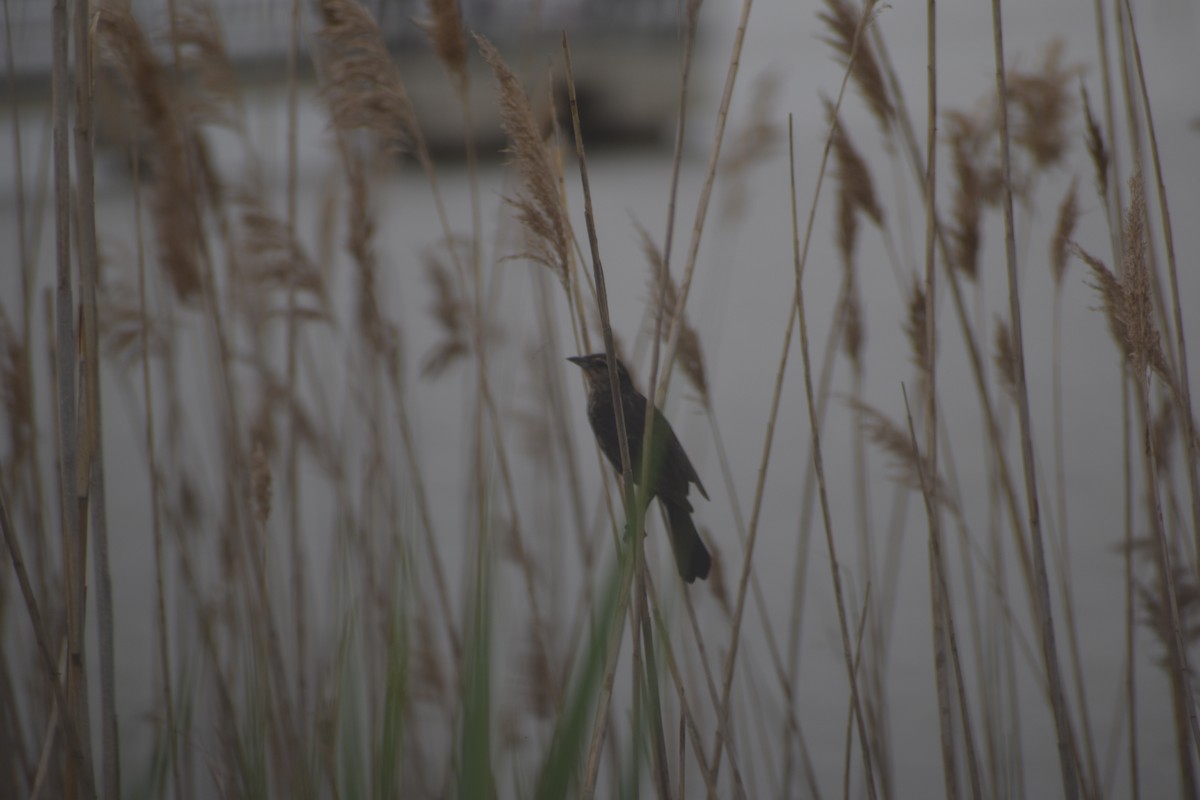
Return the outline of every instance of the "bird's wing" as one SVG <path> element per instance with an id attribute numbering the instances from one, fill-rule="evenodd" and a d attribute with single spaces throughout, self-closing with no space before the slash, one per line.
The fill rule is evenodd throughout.
<path id="1" fill-rule="evenodd" d="M 695 484 L 703 497 L 709 499 L 706 491 L 696 471 L 669 422 L 661 412 L 656 409 L 655 431 L 662 431 L 661 437 L 657 432 L 654 437 L 662 443 L 663 451 L 664 469 L 671 470 L 675 473 L 670 476 L 671 482 L 677 484 L 685 495 L 688 482 Z"/>
<path id="2" fill-rule="evenodd" d="M 708 501 L 709 497 L 695 469 L 674 432 L 668 424 L 667 429 L 670 435 L 667 451 L 676 453 L 686 480 L 696 485 L 701 495 Z"/>
<path id="3" fill-rule="evenodd" d="M 635 470 L 641 459 L 643 438 L 645 429 L 645 399 L 641 397 L 625 398 L 623 405 L 626 430 L 630 446 L 630 458 Z"/>

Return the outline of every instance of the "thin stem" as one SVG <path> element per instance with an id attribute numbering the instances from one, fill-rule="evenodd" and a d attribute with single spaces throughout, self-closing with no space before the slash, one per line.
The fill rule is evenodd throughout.
<path id="1" fill-rule="evenodd" d="M 925 344 L 924 363 L 920 365 L 925 376 L 925 449 L 932 480 L 938 473 L 936 351 L 936 264 L 935 260 L 937 133 L 936 0 L 927 0 L 927 124 L 924 186 L 925 236 Z M 928 554 L 930 573 L 932 640 L 934 652 L 935 679 L 944 782 L 947 798 L 954 800 L 958 795 L 958 782 L 949 681 L 945 666 L 947 607 L 951 601 L 938 577 L 943 572 L 940 519 L 940 507 L 932 501 L 927 488 L 924 493 L 929 533 Z"/>
<path id="2" fill-rule="evenodd" d="M 800 337 L 805 389 L 812 444 L 812 455 L 816 471 L 824 531 L 830 556 L 830 566 L 844 658 L 848 676 L 852 707 L 856 717 L 868 797 L 874 800 L 876 792 L 871 753 L 858 687 L 850 641 L 850 634 L 834 537 L 822 456 L 820 434 L 814 398 L 802 279 L 809 238 L 806 232 L 804 251 L 800 248 L 796 211 L 793 120 L 789 114 L 789 153 L 791 180 L 791 199 L 793 230 L 793 249 L 795 276 L 795 315 L 799 321 Z"/>
<path id="3" fill-rule="evenodd" d="M 620 401 L 615 349 L 604 273 L 600 256 L 586 160 L 568 41 L 564 31 L 562 44 L 574 135 L 585 205 L 584 209 L 595 284 L 597 308 L 600 316 L 617 430 L 626 512 L 626 525 L 633 549 L 632 564 L 629 580 L 634 582 L 639 576 L 644 553 L 641 531 L 644 505 L 635 493 L 623 408 Z M 603 742 L 616 664 L 615 653 L 623 636 L 625 610 L 631 601 L 628 585 L 623 585 L 618 599 L 620 620 L 614 627 L 613 639 L 607 649 L 610 654 L 605 670 L 601 693 L 601 701 L 598 705 L 582 795 L 589 798 L 594 795 L 599 763 L 599 753 Z M 638 730 L 638 700 L 640 644 L 636 624 L 633 633 L 634 665 L 634 731 Z M 644 608 L 639 602 L 637 618 L 644 612 Z M 636 746 L 634 752 L 635 764 L 640 752 Z"/>
<path id="4" fill-rule="evenodd" d="M 1183 418 L 1187 456 L 1185 460 L 1189 483 L 1194 540 L 1196 544 L 1196 551 L 1200 554 L 1200 480 L 1197 473 L 1197 438 L 1192 406 L 1187 356 L 1178 280 L 1178 274 L 1171 220 L 1156 132 L 1136 28 L 1129 0 L 1123 0 L 1149 137 L 1150 150 L 1156 183 L 1163 237 L 1165 244 L 1171 293 L 1175 339 L 1178 357 L 1178 384 L 1175 388 L 1179 395 L 1177 405 L 1179 415 Z M 1193 729 L 1197 728 L 1195 708 L 1189 710 Z"/>
<path id="5" fill-rule="evenodd" d="M 66 0 L 55 0 L 52 15 L 53 56 L 52 72 L 53 92 L 53 139 L 56 261 L 56 301 L 55 305 L 58 399 L 60 501 L 68 644 L 66 700 L 62 707 L 64 716 L 84 730 L 88 729 L 83 647 L 85 598 L 84 581 L 85 544 L 77 498 L 78 441 L 77 437 L 75 312 L 71 272 L 71 184 L 68 131 L 69 121 L 68 29 Z M 81 787 L 94 783 L 89 739 L 82 739 L 78 750 L 73 748 L 69 754 L 65 785 L 68 797 L 77 795 Z"/>
<path id="6" fill-rule="evenodd" d="M 683 678 L 673 651 L 669 636 L 663 634 L 660 638 L 669 673 L 676 688 L 680 704 L 682 723 L 686 726 L 681 730 L 679 767 L 680 783 L 682 785 L 685 773 L 683 753 L 685 742 L 684 730 L 691 732 L 690 745 L 705 783 L 707 796 L 712 800 L 718 797 L 715 781 L 704 754 L 702 742 L 702 734 L 695 721 L 683 683 Z M 654 620 L 660 631 L 669 630 L 662 615 L 653 581 L 647 575 L 647 588 Z M 676 795 L 681 798 L 686 797 L 682 790 Z"/>
<path id="7" fill-rule="evenodd" d="M 1174 567 L 1164 523 L 1159 488 L 1160 479 L 1157 462 L 1149 401 L 1149 376 L 1145 364 L 1136 365 L 1131 358 L 1126 363 L 1133 367 L 1134 396 L 1142 426 L 1141 433 L 1149 516 L 1154 538 L 1154 556 L 1162 587 L 1162 603 L 1167 629 L 1164 634 L 1169 674 L 1174 702 L 1173 714 L 1175 721 L 1182 796 L 1195 797 L 1198 789 L 1192 757 L 1194 748 L 1200 745 L 1200 734 L 1196 729 L 1195 700 L 1183 637 Z"/>
<path id="8" fill-rule="evenodd" d="M 149 317 L 146 300 L 145 253 L 142 229 L 139 155 L 135 147 L 131 154 L 131 163 L 138 288 L 142 385 L 145 414 L 144 422 L 150 484 L 151 526 L 155 560 L 156 622 L 158 629 L 158 663 L 162 685 L 166 728 L 165 735 L 172 776 L 175 798 L 183 798 L 178 749 L 178 734 L 175 721 L 174 696 L 170 664 L 170 642 L 166 611 L 164 575 L 164 547 L 155 426 L 154 402 L 150 368 Z"/>
<path id="9" fill-rule="evenodd" d="M 37 601 L 25 567 L 17 535 L 10 517 L 7 499 L 3 489 L 4 481 L 0 478 L 0 532 L 4 537 L 33 628 L 39 651 L 61 715 L 66 736 L 70 757 L 79 763 L 89 767 L 80 771 L 84 796 L 92 800 L 96 797 L 95 787 L 90 767 L 87 763 L 87 754 L 77 721 L 67 703 L 67 696 L 59 677 L 57 662 L 50 649 L 48 633 L 38 607 Z"/>
<path id="10" fill-rule="evenodd" d="M 114 799 L 120 795 L 119 738 L 116 710 L 112 584 L 109 557 L 102 430 L 100 366 L 97 324 L 97 294 L 98 272 L 94 191 L 91 22 L 88 0 L 75 0 L 74 11 L 75 35 L 75 117 L 74 148 L 76 175 L 80 286 L 83 326 L 83 377 L 86 456 L 80 462 L 79 480 L 85 481 L 93 533 L 94 577 L 96 584 L 97 637 L 99 661 L 104 794 Z"/>
<path id="11" fill-rule="evenodd" d="M 288 287 L 287 298 L 286 351 L 286 393 L 289 400 L 284 462 L 285 476 L 286 516 L 289 539 L 291 567 L 291 595 L 295 629 L 295 668 L 297 684 L 297 705 L 300 710 L 307 709 L 307 618 L 305 582 L 305 558 L 302 533 L 303 521 L 299 507 L 301 489 L 298 466 L 298 405 L 296 401 L 298 328 L 296 309 L 297 284 L 293 279 Z M 292 0 L 287 53 L 287 86 L 286 189 L 286 221 L 291 239 L 295 241 L 298 224 L 298 92 L 297 59 L 300 34 L 300 0 Z"/>
<path id="12" fill-rule="evenodd" d="M 667 338 L 667 357 L 661 380 L 664 384 L 668 380 L 678 347 L 678 342 L 683 327 L 684 311 L 689 294 L 699 252 L 702 234 L 720 160 L 720 153 L 740 62 L 741 55 L 753 0 L 743 0 L 717 117 L 713 143 L 706 171 L 706 178 L 700 193 L 688 252 L 674 310 L 671 316 L 672 322 Z M 719 772 L 720 761 L 719 756 L 715 761 L 714 772 Z"/>
<path id="13" fill-rule="evenodd" d="M 1006 84 L 1001 5 L 1000 0 L 992 0 L 995 65 L 1000 128 L 1001 166 L 1004 178 L 1003 207 L 1004 213 L 1006 265 L 1008 278 L 1010 319 L 1012 326 L 1016 391 L 1034 572 L 1034 606 L 1038 619 L 1042 650 L 1056 730 L 1059 759 L 1065 797 L 1074 800 L 1079 796 L 1078 778 L 1072 758 L 1070 724 L 1056 646 L 1037 491 L 1036 468 L 1032 442 L 1033 436 L 1026 380 L 1014 228 L 1007 88 Z"/>

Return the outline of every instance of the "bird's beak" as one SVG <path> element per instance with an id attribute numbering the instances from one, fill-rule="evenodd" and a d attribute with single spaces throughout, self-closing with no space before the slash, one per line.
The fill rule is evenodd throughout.
<path id="1" fill-rule="evenodd" d="M 574 357 L 568 357 L 566 360 L 583 368 L 585 364 L 585 356 L 576 356 Z"/>

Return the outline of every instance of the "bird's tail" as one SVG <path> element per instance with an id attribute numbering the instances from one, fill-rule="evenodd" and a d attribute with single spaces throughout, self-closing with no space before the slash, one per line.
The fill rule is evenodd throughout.
<path id="1" fill-rule="evenodd" d="M 690 506 L 685 499 L 683 503 L 662 501 L 668 517 L 670 542 L 681 578 L 687 583 L 693 583 L 697 578 L 707 579 L 711 565 L 711 556 L 699 535 L 692 520 Z"/>

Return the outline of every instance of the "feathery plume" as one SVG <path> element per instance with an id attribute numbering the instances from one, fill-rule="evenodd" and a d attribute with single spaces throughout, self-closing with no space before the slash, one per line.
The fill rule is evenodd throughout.
<path id="1" fill-rule="evenodd" d="M 1146 205 L 1142 175 L 1139 170 L 1130 179 L 1130 202 L 1124 221 L 1121 285 L 1123 292 L 1123 312 L 1132 365 L 1138 374 L 1147 367 L 1159 373 L 1170 386 L 1171 382 L 1154 320 L 1150 273 L 1147 256 Z"/>
<path id="2" fill-rule="evenodd" d="M 780 127 L 776 122 L 780 79 L 777 73 L 768 71 L 758 76 L 753 85 L 749 107 L 740 117 L 739 128 L 729 139 L 729 145 L 725 148 L 721 168 L 724 188 L 722 198 L 722 216 L 735 221 L 744 217 L 748 206 L 748 176 L 752 167 L 764 161 L 773 153 L 775 144 L 781 137 Z"/>
<path id="3" fill-rule="evenodd" d="M 847 289 L 844 305 L 843 350 L 855 366 L 861 366 L 861 358 L 863 345 L 865 338 L 865 328 L 861 306 L 861 298 L 857 286 L 857 281 L 852 279 Z"/>
<path id="4" fill-rule="evenodd" d="M 848 196 L 852 207 L 863 212 L 878 226 L 883 225 L 883 211 L 878 201 L 874 190 L 873 181 L 867 164 L 855 147 L 846 130 L 835 114 L 833 104 L 825 98 L 826 111 L 832 126 L 832 147 L 836 161 L 836 174 L 841 186 L 841 192 Z"/>
<path id="5" fill-rule="evenodd" d="M 1079 73 L 1079 67 L 1067 67 L 1062 64 L 1065 45 L 1062 39 L 1055 39 L 1046 48 L 1040 69 L 1030 72 L 1011 69 L 1007 78 L 1009 100 L 1015 107 L 1016 112 L 1013 129 L 1012 141 L 1028 152 L 1035 165 L 1040 168 L 1050 167 L 1060 162 L 1067 149 L 1069 140 L 1067 125 L 1072 105 L 1067 86 Z"/>
<path id="6" fill-rule="evenodd" d="M 1068 251 L 1091 269 L 1094 281 L 1091 285 L 1099 294 L 1112 337 L 1126 359 L 1130 358 L 1125 320 L 1123 314 L 1123 291 L 1119 280 L 1103 261 L 1083 249 L 1078 243 L 1071 241 L 1068 245 Z"/>
<path id="7" fill-rule="evenodd" d="M 238 89 L 237 75 L 225 46 L 225 39 L 214 7 L 210 4 L 188 4 L 180 13 L 178 23 L 169 30 L 170 39 L 179 49 L 181 71 L 195 77 L 192 91 L 185 96 L 192 125 L 209 123 L 240 131 L 242 127 L 242 107 Z"/>
<path id="8" fill-rule="evenodd" d="M 548 267 L 557 275 L 565 291 L 570 295 L 569 245 L 566 215 L 548 152 L 535 119 L 528 97 L 516 76 L 507 66 L 494 46 L 484 37 L 477 34 L 475 39 L 485 60 L 491 68 L 498 84 L 502 127 L 509 141 L 506 151 L 522 182 L 522 194 L 507 200 L 516 210 L 518 219 L 526 233 L 526 251 L 518 256 Z"/>
<path id="9" fill-rule="evenodd" d="M 660 282 L 665 282 L 665 290 L 661 295 L 662 306 L 659 310 L 663 317 L 661 337 L 665 342 L 674 321 L 674 313 L 678 297 L 678 290 L 669 273 L 665 275 L 661 252 L 645 228 L 634 219 L 634 224 L 639 234 L 644 254 L 651 269 L 651 293 L 656 304 L 660 299 Z M 707 408 L 710 400 L 702 350 L 697 332 L 688 320 L 685 314 L 681 324 L 677 353 L 680 368 L 699 393 L 702 404 Z"/>
<path id="10" fill-rule="evenodd" d="M 143 316 L 136 285 L 128 278 L 117 276 L 113 268 L 104 268 L 101 272 L 98 301 L 99 307 L 98 319 L 99 331 L 106 355 L 116 361 L 122 368 L 129 369 L 138 364 L 143 356 L 143 341 L 149 358 L 161 357 L 169 351 L 172 332 L 167 321 L 148 314 Z"/>
<path id="11" fill-rule="evenodd" d="M 1087 148 L 1094 167 L 1096 186 L 1100 197 L 1106 197 L 1108 192 L 1108 176 L 1110 160 L 1110 155 L 1104 141 L 1103 133 L 1092 111 L 1087 91 L 1081 81 L 1080 88 L 1087 130 L 1086 137 Z"/>
<path id="12" fill-rule="evenodd" d="M 960 112 L 951 112 L 947 115 L 950 128 L 948 137 L 953 155 L 953 169 L 955 180 L 953 219 L 949 232 L 953 255 L 952 264 L 971 280 L 975 280 L 978 273 L 978 262 L 981 243 L 981 222 L 983 205 L 986 198 L 981 171 L 977 163 L 980 157 L 980 128 L 971 116 Z"/>
<path id="13" fill-rule="evenodd" d="M 1143 312 L 1137 308 L 1143 301 L 1139 299 L 1144 293 L 1147 303 L 1149 299 L 1148 286 L 1142 289 L 1131 289 L 1126 286 L 1131 276 L 1123 275 L 1120 279 L 1099 259 L 1084 250 L 1076 242 L 1069 242 L 1068 251 L 1091 269 L 1094 281 L 1091 285 L 1100 295 L 1104 312 L 1113 338 L 1124 358 L 1135 370 L 1149 366 L 1169 386 L 1173 386 L 1173 379 L 1167 366 L 1148 308 Z M 1143 315 L 1150 324 L 1150 349 L 1140 354 L 1137 350 L 1139 338 L 1145 341 L 1147 334 L 1144 330 L 1140 336 L 1131 329 L 1143 323 Z M 1139 244 L 1126 242 L 1126 252 L 1140 248 L 1144 259 L 1144 240 Z M 1132 202 L 1130 212 L 1134 214 Z M 1144 236 L 1144 229 L 1139 232 Z"/>
<path id="14" fill-rule="evenodd" d="M 894 107 L 889 99 L 883 75 L 866 32 L 870 19 L 864 24 L 857 51 L 854 50 L 854 41 L 862 14 L 874 14 L 874 0 L 868 0 L 866 7 L 862 12 L 857 11 L 848 0 L 826 0 L 826 11 L 818 13 L 818 18 L 830 30 L 823 40 L 836 51 L 843 65 L 850 63 L 852 53 L 851 75 L 883 131 L 888 132 L 894 113 Z"/>
<path id="15" fill-rule="evenodd" d="M 434 290 L 434 304 L 431 310 L 436 321 L 443 334 L 443 338 L 424 358 L 421 374 L 426 377 L 437 377 L 455 362 L 469 353 L 468 340 L 468 325 L 469 307 L 459 297 L 450 267 L 430 251 L 423 255 L 427 277 Z"/>
<path id="16" fill-rule="evenodd" d="M 357 0 L 320 0 L 318 6 L 324 25 L 317 33 L 327 50 L 322 91 L 329 104 L 334 125 L 343 131 L 365 130 L 377 134 L 396 154 L 416 150 L 421 137 L 414 110 L 397 68 L 388 55 L 381 32 L 374 18 Z"/>
<path id="17" fill-rule="evenodd" d="M 469 77 L 466 68 L 466 47 L 460 7 L 458 0 L 426 0 L 430 18 L 420 24 L 428 37 L 438 57 L 448 72 L 456 81 L 456 89 L 465 101 Z"/>
<path id="18" fill-rule="evenodd" d="M 905 333 L 909 340 L 914 364 L 924 373 L 928 368 L 928 360 L 926 328 L 926 299 L 922 287 L 918 284 L 913 285 L 908 304 L 908 312 L 904 326 Z"/>
<path id="19" fill-rule="evenodd" d="M 921 492 L 921 478 L 922 474 L 934 500 L 956 514 L 957 507 L 941 476 L 933 473 L 930 462 L 915 446 L 909 432 L 894 423 L 884 415 L 869 405 L 848 399 L 847 405 L 858 414 L 869 439 L 894 459 L 896 470 L 893 476 L 894 480 L 912 490 Z"/>
<path id="20" fill-rule="evenodd" d="M 995 347 L 994 361 L 998 372 L 1001 386 L 1014 402 L 1018 397 L 1017 392 L 1016 363 L 1014 339 L 1013 335 L 1006 320 L 997 318 L 994 337 Z"/>
<path id="21" fill-rule="evenodd" d="M 1068 262 L 1068 245 L 1073 235 L 1078 218 L 1077 189 L 1077 181 L 1073 179 L 1070 187 L 1059 207 L 1055 232 L 1050 244 L 1050 260 L 1052 275 L 1056 285 L 1061 287 L 1065 274 Z"/>
<path id="22" fill-rule="evenodd" d="M 177 297 L 184 302 L 196 299 L 203 288 L 199 258 L 202 241 L 199 213 L 188 166 L 188 147 L 192 140 L 176 101 L 178 93 L 127 3 L 112 0 L 103 4 L 97 13 L 96 38 L 100 58 L 112 67 L 127 87 L 143 126 L 150 132 L 149 152 L 153 165 L 154 189 L 150 206 L 159 258 Z"/>
<path id="23" fill-rule="evenodd" d="M 235 193 L 234 204 L 238 210 L 237 221 L 241 287 L 247 291 L 238 300 L 257 309 L 251 322 L 259 324 L 287 313 L 286 294 L 294 289 L 297 304 L 291 311 L 301 320 L 328 320 L 330 316 L 324 276 L 286 223 L 269 211 L 261 194 L 249 187 Z M 271 307 L 272 300 L 278 302 L 278 307 Z"/>

